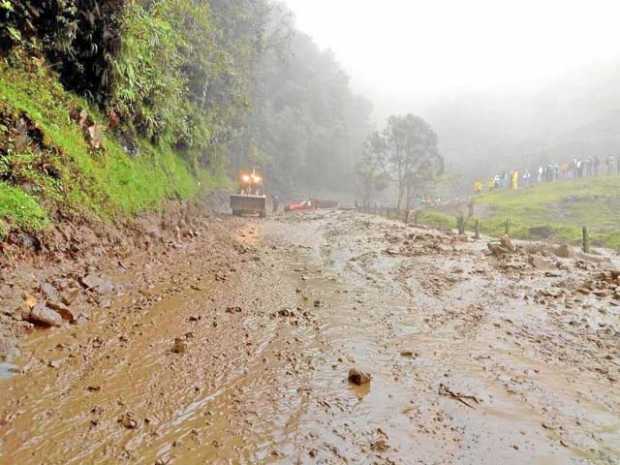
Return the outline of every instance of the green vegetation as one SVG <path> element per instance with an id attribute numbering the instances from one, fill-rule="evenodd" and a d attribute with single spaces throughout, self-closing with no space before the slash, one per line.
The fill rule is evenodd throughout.
<path id="1" fill-rule="evenodd" d="M 21 190 L 7 185 L 4 183 L 0 182 L 0 240 L 8 233 L 8 226 L 4 220 L 8 220 L 14 225 L 25 230 L 39 230 L 46 226 L 49 222 L 48 216 L 35 199 Z"/>
<path id="2" fill-rule="evenodd" d="M 106 218 L 158 208 L 166 198 L 192 198 L 201 188 L 218 186 L 241 169 L 258 168 L 264 172 L 270 191 L 282 195 L 323 190 L 353 191 L 355 165 L 370 126 L 371 104 L 351 92 L 348 78 L 330 52 L 321 51 L 311 38 L 294 30 L 291 12 L 282 3 L 265 0 L 0 0 L 0 180 L 14 195 L 19 191 L 34 203 L 53 221 L 58 213 Z M 33 207 L 13 215 L 7 201 L 0 213 L 4 232 L 9 227 L 39 229 L 45 225 Z"/>
<path id="3" fill-rule="evenodd" d="M 503 235 L 508 221 L 511 237 L 534 240 L 545 239 L 565 242 L 577 245 L 581 243 L 583 225 L 588 227 L 593 245 L 620 250 L 620 176 L 611 176 L 543 184 L 532 188 L 515 191 L 500 191 L 483 195 L 476 198 L 476 212 L 481 222 L 481 232 L 496 237 Z M 440 228 L 456 228 L 457 220 L 455 215 L 436 210 L 424 210 L 419 217 L 420 223 Z M 467 228 L 473 231 L 475 219 L 468 219 Z"/>
<path id="4" fill-rule="evenodd" d="M 456 221 L 456 217 L 448 215 L 439 211 L 431 209 L 420 211 L 418 216 L 418 220 L 419 224 L 430 226 L 443 230 L 456 228 L 457 224 Z"/>
<path id="5" fill-rule="evenodd" d="M 40 229 L 48 223 L 45 210 L 52 212 L 58 209 L 87 216 L 94 214 L 105 219 L 118 214 L 132 214 L 145 210 L 158 208 L 163 200 L 169 198 L 187 199 L 196 194 L 200 187 L 199 179 L 208 175 L 199 173 L 197 177 L 190 169 L 189 164 L 166 144 L 152 145 L 144 141 L 139 141 L 140 156 L 129 157 L 119 142 L 107 133 L 102 138 L 103 149 L 95 151 L 90 147 L 80 126 L 70 119 L 70 112 L 76 108 L 85 108 L 93 119 L 101 124 L 102 116 L 84 100 L 66 92 L 54 77 L 42 69 L 37 73 L 27 72 L 23 69 L 1 65 L 0 73 L 0 129 L 4 135 L 0 157 L 0 178 L 5 180 L 0 186 L 0 217 L 14 226 L 31 230 Z M 38 144 L 31 140 L 26 148 L 15 146 L 15 129 L 9 127 L 10 123 L 26 117 L 41 135 L 42 141 Z M 217 184 L 222 178 L 220 173 L 210 184 Z"/>
<path id="6" fill-rule="evenodd" d="M 575 243 L 580 242 L 582 226 L 587 226 L 591 230 L 592 244 L 620 249 L 620 177 L 610 176 L 543 184 L 532 188 L 515 191 L 505 191 L 487 194 L 478 198 L 476 202 L 478 211 L 481 217 L 482 231 L 497 236 L 504 232 L 505 223 L 508 218 L 511 224 L 511 235 L 518 238 L 531 239 L 539 239 L 548 236 L 552 239 Z"/>

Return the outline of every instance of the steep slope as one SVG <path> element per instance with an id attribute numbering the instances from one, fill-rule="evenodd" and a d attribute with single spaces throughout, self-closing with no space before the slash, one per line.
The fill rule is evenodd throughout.
<path id="1" fill-rule="evenodd" d="M 36 231 L 46 226 L 57 215 L 76 215 L 106 219 L 159 207 L 164 199 L 186 199 L 192 197 L 201 189 L 201 178 L 205 185 L 215 181 L 205 173 L 192 171 L 187 162 L 170 147 L 163 143 L 155 145 L 139 139 L 132 156 L 121 144 L 102 115 L 85 101 L 63 90 L 55 76 L 41 63 L 34 60 L 20 67 L 0 65 L 0 234 L 5 234 L 12 228 Z M 87 117 L 88 123 L 79 121 L 80 115 Z"/>

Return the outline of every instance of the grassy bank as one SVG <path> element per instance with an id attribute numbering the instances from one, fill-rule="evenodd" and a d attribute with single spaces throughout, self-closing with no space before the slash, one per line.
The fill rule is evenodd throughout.
<path id="1" fill-rule="evenodd" d="M 577 244 L 581 241 L 583 225 L 589 228 L 593 245 L 620 250 L 620 175 L 544 184 L 517 191 L 501 191 L 482 195 L 476 198 L 476 215 L 480 219 L 482 232 L 492 236 L 500 236 L 504 234 L 507 219 L 510 224 L 510 233 L 513 237 L 533 240 L 546 239 Z M 436 210 L 425 210 L 420 215 L 420 223 L 441 228 L 457 228 L 455 215 Z M 470 219 L 467 224 L 468 229 L 472 230 L 475 219 Z"/>
<path id="2" fill-rule="evenodd" d="M 511 234 L 518 238 L 537 239 L 547 236 L 552 239 L 575 243 L 580 241 L 582 227 L 586 226 L 590 229 L 593 243 L 597 245 L 620 249 L 620 176 L 605 176 L 578 180 L 544 184 L 531 188 L 518 191 L 505 191 L 486 194 L 476 200 L 484 231 L 497 235 L 502 233 L 507 219 L 511 221 Z"/>
<path id="3" fill-rule="evenodd" d="M 104 117 L 84 100 L 64 91 L 55 76 L 42 67 L 32 67 L 28 70 L 0 64 L 0 170 L 0 235 L 4 235 L 10 227 L 36 231 L 48 225 L 54 211 L 60 210 L 87 216 L 92 215 L 105 220 L 120 215 L 130 215 L 159 208 L 166 199 L 187 199 L 193 197 L 207 184 L 212 187 L 225 183 L 224 175 L 193 171 L 183 157 L 165 144 L 156 145 L 138 139 L 139 155 L 129 156 L 116 138 L 107 129 L 102 138 L 102 150 L 94 151 L 89 144 L 82 128 L 70 118 L 71 111 L 82 107 L 94 121 L 103 126 L 107 124 Z M 16 142 L 21 137 L 18 125 L 25 117 L 34 127 L 41 140 L 32 141 L 32 133 L 26 144 Z"/>

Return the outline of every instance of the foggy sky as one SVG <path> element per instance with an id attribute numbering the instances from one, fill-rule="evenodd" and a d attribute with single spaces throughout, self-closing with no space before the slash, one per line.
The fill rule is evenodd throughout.
<path id="1" fill-rule="evenodd" d="M 372 0 L 285 0 L 295 13 L 298 27 L 311 35 L 322 48 L 330 48 L 351 76 L 355 89 L 377 99 L 423 98 L 427 100 L 454 93 L 486 91 L 501 92 L 517 91 L 548 83 L 574 70 L 611 61 L 620 55 L 620 33 L 618 27 L 620 15 L 620 1 L 614 0 Z"/>

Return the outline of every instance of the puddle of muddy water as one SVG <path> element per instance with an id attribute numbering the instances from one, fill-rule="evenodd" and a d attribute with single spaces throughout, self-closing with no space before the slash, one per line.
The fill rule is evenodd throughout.
<path id="1" fill-rule="evenodd" d="M 1 362 L 0 365 L 0 380 L 8 380 L 20 372 L 19 368 L 15 365 L 5 362 Z"/>

